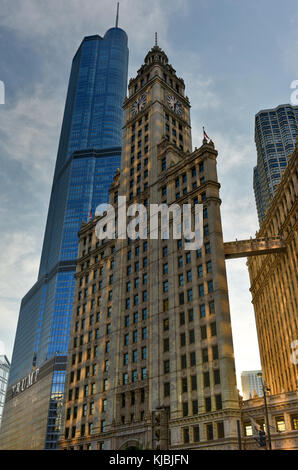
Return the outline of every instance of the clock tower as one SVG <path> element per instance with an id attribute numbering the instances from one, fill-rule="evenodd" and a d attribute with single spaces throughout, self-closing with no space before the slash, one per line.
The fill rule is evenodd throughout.
<path id="1" fill-rule="evenodd" d="M 133 191 L 130 191 L 127 171 L 131 170 L 132 166 L 137 161 L 150 156 L 148 167 L 149 174 L 148 185 L 152 184 L 157 179 L 159 174 L 157 160 L 158 145 L 163 141 L 170 143 L 175 147 L 177 153 L 182 157 L 184 153 L 191 152 L 192 148 L 190 117 L 190 105 L 189 100 L 185 93 L 185 85 L 182 78 L 177 77 L 175 69 L 169 64 L 167 55 L 155 42 L 155 46 L 149 51 L 145 58 L 144 63 L 138 71 L 137 76 L 129 81 L 129 95 L 124 104 L 124 122 L 122 163 L 123 177 L 126 182 L 127 195 L 131 200 Z M 135 190 L 142 193 L 142 188 Z"/>

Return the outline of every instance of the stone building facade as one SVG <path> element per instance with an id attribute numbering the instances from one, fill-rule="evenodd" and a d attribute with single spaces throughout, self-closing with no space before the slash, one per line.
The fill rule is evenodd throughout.
<path id="1" fill-rule="evenodd" d="M 148 53 L 136 77 L 129 82 L 129 95 L 124 104 L 124 115 L 122 169 L 115 176 L 110 192 L 110 200 L 116 210 L 121 197 L 126 196 L 128 204 L 142 204 L 148 211 L 151 204 L 192 204 L 193 220 L 195 205 L 202 204 L 203 245 L 195 250 L 185 250 L 185 239 L 143 237 L 141 233 L 137 239 L 120 238 L 99 241 L 96 235 L 96 225 L 108 219 L 106 213 L 83 225 L 80 232 L 79 257 L 77 262 L 75 298 L 67 375 L 64 433 L 60 443 L 62 449 L 125 449 L 129 448 L 170 449 L 237 449 L 237 423 L 240 414 L 236 381 L 220 210 L 219 185 L 217 177 L 217 153 L 212 142 L 204 139 L 201 147 L 192 151 L 189 101 L 185 94 L 184 81 L 177 76 L 166 55 L 156 44 Z M 170 216 L 170 235 L 174 221 Z"/>
<path id="2" fill-rule="evenodd" d="M 272 450 L 298 450 L 298 392 L 294 391 L 275 395 L 267 395 L 268 418 L 270 429 L 271 444 Z M 260 449 L 257 431 L 254 426 L 255 422 L 266 432 L 266 446 L 262 447 L 265 449 L 269 447 L 269 437 L 266 428 L 266 419 L 265 414 L 264 399 L 261 397 L 244 401 L 241 411 L 242 417 L 242 441 L 244 450 L 255 450 Z"/>
<path id="3" fill-rule="evenodd" d="M 247 262 L 249 271 L 252 297 L 252 302 L 254 306 L 261 361 L 264 379 L 272 395 L 276 395 L 297 390 L 298 366 L 298 281 L 297 277 L 298 255 L 298 220 L 297 216 L 298 202 L 297 198 L 298 190 L 297 164 L 298 160 L 298 149 L 296 144 L 296 148 L 290 159 L 274 197 L 258 232 L 257 237 L 264 237 L 281 236 L 285 245 L 285 250 L 281 253 L 276 253 L 250 257 Z"/>

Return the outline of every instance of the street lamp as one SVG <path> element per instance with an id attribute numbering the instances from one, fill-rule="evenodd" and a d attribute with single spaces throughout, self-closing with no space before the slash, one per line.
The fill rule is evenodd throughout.
<path id="1" fill-rule="evenodd" d="M 266 421 L 266 428 L 268 436 L 269 451 L 270 450 L 272 450 L 271 439 L 270 429 L 268 413 L 267 400 L 267 395 L 266 395 L 270 390 L 270 388 L 266 386 L 265 382 L 263 382 L 262 375 L 262 373 L 258 373 L 257 375 L 261 380 L 262 387 L 264 400 L 265 413 Z"/>

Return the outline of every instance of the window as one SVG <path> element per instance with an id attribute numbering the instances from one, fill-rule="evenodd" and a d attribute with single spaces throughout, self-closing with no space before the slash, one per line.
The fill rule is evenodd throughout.
<path id="1" fill-rule="evenodd" d="M 215 369 L 214 372 L 214 383 L 215 385 L 220 384 L 220 371 L 219 369 Z"/>
<path id="2" fill-rule="evenodd" d="M 191 390 L 197 390 L 197 377 L 196 375 L 192 375 L 191 378 Z"/>
<path id="3" fill-rule="evenodd" d="M 102 412 L 105 412 L 107 409 L 107 399 L 103 399 L 102 404 Z"/>
<path id="4" fill-rule="evenodd" d="M 168 263 L 165 263 L 163 266 L 163 274 L 168 274 Z"/>
<path id="5" fill-rule="evenodd" d="M 204 286 L 205 285 L 201 284 L 199 286 L 199 296 L 202 297 L 204 296 Z"/>
<path id="6" fill-rule="evenodd" d="M 292 430 L 298 430 L 298 414 L 296 415 L 291 415 L 291 420 Z"/>
<path id="7" fill-rule="evenodd" d="M 186 355 L 182 355 L 181 358 L 181 369 L 185 369 L 187 366 L 187 362 Z"/>
<path id="8" fill-rule="evenodd" d="M 203 381 L 204 387 L 210 387 L 210 376 L 208 371 L 206 372 L 204 372 L 203 375 Z"/>
<path id="9" fill-rule="evenodd" d="M 142 311 L 142 319 L 145 320 L 147 319 L 147 308 L 144 308 Z"/>
<path id="10" fill-rule="evenodd" d="M 211 280 L 209 281 L 208 282 L 208 293 L 212 293 L 214 292 L 213 281 Z"/>
<path id="11" fill-rule="evenodd" d="M 245 435 L 248 436 L 252 436 L 253 434 L 253 429 L 251 424 L 246 424 L 245 427 Z"/>
<path id="12" fill-rule="evenodd" d="M 202 351 L 202 359 L 203 363 L 209 362 L 208 361 L 208 348 L 203 348 Z"/>
<path id="13" fill-rule="evenodd" d="M 215 310 L 214 301 L 210 301 L 209 304 L 209 314 L 214 314 L 215 312 Z"/>
<path id="14" fill-rule="evenodd" d="M 216 409 L 218 410 L 222 409 L 222 398 L 220 394 L 216 395 L 215 396 Z"/>
<path id="15" fill-rule="evenodd" d="M 190 364 L 191 366 L 195 366 L 196 364 L 196 354 L 195 352 L 191 352 L 190 355 Z"/>
<path id="16" fill-rule="evenodd" d="M 193 426 L 193 436 L 194 442 L 199 442 L 200 438 L 200 430 L 199 426 L 195 426 L 194 428 Z"/>
<path id="17" fill-rule="evenodd" d="M 190 442 L 189 433 L 189 428 L 187 427 L 188 428 L 183 428 L 183 441 L 184 443 L 188 443 Z M 184 415 L 184 416 L 188 416 L 186 415 L 188 414 Z"/>
<path id="18" fill-rule="evenodd" d="M 163 342 L 163 352 L 168 352 L 169 350 L 169 338 L 165 338 Z"/>
<path id="19" fill-rule="evenodd" d="M 186 345 L 186 337 L 185 333 L 181 333 L 180 336 L 180 346 L 183 347 Z"/>
<path id="20" fill-rule="evenodd" d="M 164 363 L 164 372 L 165 374 L 170 372 L 170 362 L 169 360 L 165 360 Z"/>
<path id="21" fill-rule="evenodd" d="M 213 345 L 215 346 L 212 346 L 212 350 L 213 360 L 217 360 L 219 356 L 218 350 L 218 346 L 217 345 Z"/>
<path id="22" fill-rule="evenodd" d="M 186 393 L 188 388 L 187 385 L 187 378 L 182 378 L 182 393 Z"/>
<path id="23" fill-rule="evenodd" d="M 191 344 L 195 342 L 195 333 L 193 329 L 189 331 L 189 343 Z"/>
<path id="24" fill-rule="evenodd" d="M 198 400 L 193 400 L 192 403 L 192 411 L 194 415 L 198 414 Z"/>
<path id="25" fill-rule="evenodd" d="M 210 324 L 211 336 L 216 336 L 217 334 L 216 322 L 214 322 Z"/>
<path id="26" fill-rule="evenodd" d="M 283 416 L 280 416 L 275 418 L 276 422 L 276 427 L 279 432 L 282 432 L 286 430 L 285 421 Z"/>
<path id="27" fill-rule="evenodd" d="M 170 384 L 171 383 L 168 382 L 164 383 L 164 397 L 170 396 Z"/>
<path id="28" fill-rule="evenodd" d="M 211 397 L 205 397 L 205 408 L 206 412 L 210 412 L 211 410 Z"/>
<path id="29" fill-rule="evenodd" d="M 206 311 L 205 304 L 201 304 L 200 307 L 200 318 L 204 318 L 206 315 Z"/>
<path id="30" fill-rule="evenodd" d="M 207 338 L 207 329 L 206 325 L 202 325 L 204 326 L 201 326 L 201 339 L 203 340 Z"/>
<path id="31" fill-rule="evenodd" d="M 224 428 L 224 422 L 218 422 L 217 425 L 217 437 L 220 439 L 225 437 Z"/>
<path id="32" fill-rule="evenodd" d="M 184 418 L 186 416 L 188 416 L 188 402 L 184 402 L 183 405 L 183 414 Z"/>
<path id="33" fill-rule="evenodd" d="M 188 310 L 188 318 L 189 322 L 192 322 L 194 318 L 194 316 L 193 309 L 189 309 L 191 310 Z"/>

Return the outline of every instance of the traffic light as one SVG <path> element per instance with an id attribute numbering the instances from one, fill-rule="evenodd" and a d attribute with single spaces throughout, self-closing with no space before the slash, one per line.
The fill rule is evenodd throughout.
<path id="1" fill-rule="evenodd" d="M 264 431 L 262 430 L 260 430 L 259 433 L 259 437 L 258 442 L 259 440 L 259 444 L 261 447 L 265 447 L 266 445 L 266 435 Z"/>
<path id="2" fill-rule="evenodd" d="M 160 430 L 161 419 L 160 412 L 155 411 L 154 413 L 153 411 L 153 432 L 154 448 L 156 449 L 160 449 L 160 438 L 161 428 Z"/>
<path id="3" fill-rule="evenodd" d="M 167 411 L 163 408 L 158 408 L 152 412 L 152 443 L 153 449 L 168 449 L 168 416 Z"/>

